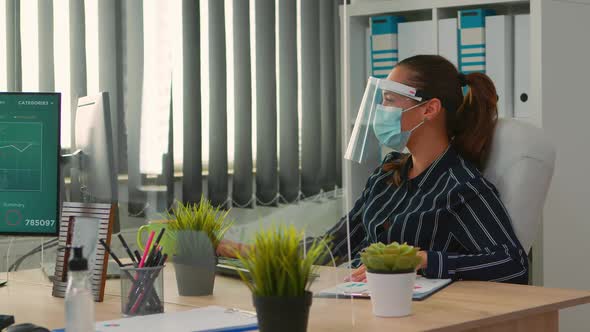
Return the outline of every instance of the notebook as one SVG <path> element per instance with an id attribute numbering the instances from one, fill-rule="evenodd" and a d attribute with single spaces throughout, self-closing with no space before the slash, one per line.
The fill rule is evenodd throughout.
<path id="1" fill-rule="evenodd" d="M 324 297 L 337 298 L 341 297 L 370 298 L 369 288 L 367 284 L 362 282 L 345 282 L 334 287 L 323 290 L 315 295 L 317 297 Z M 450 284 L 453 280 L 449 279 L 429 279 L 419 276 L 417 276 L 415 283 L 413 294 L 413 300 L 419 301 L 423 300 Z"/>
<path id="2" fill-rule="evenodd" d="M 107 332 L 111 331 L 116 332 L 143 332 L 147 331 L 176 332 L 188 332 L 215 331 L 219 332 L 223 331 L 227 332 L 232 331 L 253 331 L 258 329 L 256 314 L 239 310 L 216 306 L 206 307 L 180 312 L 157 314 L 119 319 L 110 321 L 96 322 L 96 332 Z M 58 329 L 53 332 L 61 332 L 65 329 Z"/>

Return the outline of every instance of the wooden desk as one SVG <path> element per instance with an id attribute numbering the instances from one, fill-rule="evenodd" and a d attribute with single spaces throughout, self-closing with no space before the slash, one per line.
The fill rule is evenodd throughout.
<path id="1" fill-rule="evenodd" d="M 407 331 L 480 331 L 484 332 L 537 331 L 558 331 L 558 310 L 590 302 L 590 292 L 482 282 L 456 282 L 424 301 L 413 303 L 413 315 L 402 318 L 378 318 L 372 314 L 370 300 L 313 298 L 308 331 L 365 331 L 384 330 Z M 8 286 L 0 288 L 0 313 L 13 314 L 18 322 L 31 322 L 52 328 L 64 327 L 63 299 L 52 298 L 50 285 L 41 275 L 41 271 L 24 271 L 13 274 Z M 167 267 L 165 271 L 165 311 L 171 312 L 209 305 L 220 305 L 254 311 L 249 290 L 237 279 L 217 277 L 213 296 L 203 297 L 183 297 L 178 295 L 173 267 Z M 118 280 L 108 280 L 105 301 L 96 305 L 96 320 L 108 320 L 120 317 L 120 289 Z M 311 289 L 315 291 L 329 287 L 342 281 L 347 271 L 330 268 L 322 268 L 320 277 Z"/>

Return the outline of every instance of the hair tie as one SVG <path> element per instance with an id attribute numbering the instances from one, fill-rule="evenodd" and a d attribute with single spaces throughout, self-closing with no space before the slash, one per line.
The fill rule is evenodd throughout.
<path id="1" fill-rule="evenodd" d="M 468 81 L 466 75 L 462 73 L 459 73 L 458 76 L 459 83 L 461 87 L 464 87 L 468 85 Z"/>

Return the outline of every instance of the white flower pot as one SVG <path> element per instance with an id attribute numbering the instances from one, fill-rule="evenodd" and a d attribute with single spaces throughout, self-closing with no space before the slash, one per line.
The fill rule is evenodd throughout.
<path id="1" fill-rule="evenodd" d="M 366 272 L 368 286 L 371 297 L 373 312 L 375 316 L 384 317 L 400 317 L 412 314 L 412 297 L 416 276 L 416 272 L 397 274 L 388 274 L 374 273 Z"/>

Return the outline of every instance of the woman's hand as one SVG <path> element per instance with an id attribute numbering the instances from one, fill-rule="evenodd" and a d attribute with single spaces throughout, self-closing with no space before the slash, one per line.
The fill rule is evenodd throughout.
<path id="1" fill-rule="evenodd" d="M 353 271 L 351 276 L 345 278 L 345 281 L 360 282 L 367 282 L 366 277 L 366 268 L 363 264 L 361 266 Z M 416 254 L 422 259 L 421 265 L 420 263 L 416 268 L 416 270 L 422 269 L 427 267 L 427 255 L 426 251 L 420 251 Z"/>
<path id="2" fill-rule="evenodd" d="M 345 281 L 362 282 L 366 282 L 366 268 L 363 264 L 361 266 L 353 271 L 351 276 L 345 278 Z"/>
<path id="3" fill-rule="evenodd" d="M 222 239 L 219 244 L 216 251 L 217 256 L 233 258 L 237 258 L 238 251 L 241 255 L 245 255 L 250 249 L 250 246 L 240 243 L 232 241 L 233 240 Z"/>
<path id="4" fill-rule="evenodd" d="M 427 262 L 428 258 L 427 253 L 426 251 L 420 251 L 416 254 L 422 259 L 422 263 L 418 266 L 417 266 L 416 270 L 423 269 L 425 269 L 427 266 Z"/>

